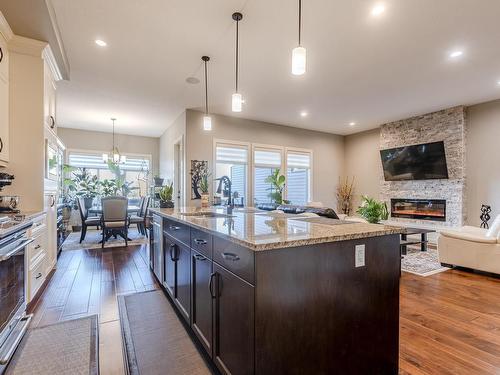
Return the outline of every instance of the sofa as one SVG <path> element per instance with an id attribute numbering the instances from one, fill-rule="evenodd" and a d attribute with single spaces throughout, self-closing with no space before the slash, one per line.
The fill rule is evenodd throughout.
<path id="1" fill-rule="evenodd" d="M 274 211 L 278 210 L 288 214 L 295 214 L 312 213 L 324 217 L 335 219 L 339 219 L 336 213 L 332 208 L 324 207 L 317 207 L 296 205 L 286 204 L 279 205 L 274 203 L 261 203 L 256 206 L 259 209 L 269 211 Z"/>
<path id="2" fill-rule="evenodd" d="M 469 226 L 464 226 L 456 230 L 442 230 L 438 238 L 438 249 L 440 262 L 444 265 L 458 266 L 491 273 L 500 274 L 500 215 L 498 215 L 489 229 L 480 228 Z"/>

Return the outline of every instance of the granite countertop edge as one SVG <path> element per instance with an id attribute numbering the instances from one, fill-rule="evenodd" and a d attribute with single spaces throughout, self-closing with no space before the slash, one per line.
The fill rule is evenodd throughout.
<path id="1" fill-rule="evenodd" d="M 210 234 L 222 237 L 232 242 L 255 251 L 262 251 L 311 245 L 334 242 L 384 236 L 404 233 L 405 229 L 401 227 L 383 225 L 379 224 L 369 224 L 381 226 L 380 230 L 367 232 L 361 231 L 356 233 L 342 234 L 332 236 L 284 241 L 278 241 L 262 244 L 258 244 L 235 237 L 214 229 L 208 228 L 198 223 L 192 221 L 184 220 L 178 217 L 178 212 L 166 212 L 159 208 L 150 208 L 151 212 L 168 219 L 187 225 L 191 226 Z M 314 225 L 325 227 L 330 225 L 324 224 L 311 223 Z M 353 222 L 348 225 L 355 225 L 360 223 Z"/>

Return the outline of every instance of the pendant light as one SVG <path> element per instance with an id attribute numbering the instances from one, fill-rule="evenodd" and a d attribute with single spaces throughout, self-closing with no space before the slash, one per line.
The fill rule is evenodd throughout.
<path id="1" fill-rule="evenodd" d="M 126 156 L 124 155 L 120 155 L 120 153 L 118 149 L 115 145 L 115 133 L 114 131 L 116 118 L 111 118 L 112 124 L 112 144 L 111 157 L 111 161 L 116 164 L 122 164 L 126 162 Z M 105 153 L 102 155 L 102 159 L 104 163 L 107 163 L 110 158 L 109 154 Z"/>
<path id="2" fill-rule="evenodd" d="M 208 56 L 202 56 L 202 59 L 204 63 L 205 85 L 205 114 L 203 117 L 203 129 L 206 131 L 211 131 L 212 129 L 211 117 L 209 116 L 208 105 L 208 84 L 207 63 L 210 59 L 210 57 Z"/>
<path id="3" fill-rule="evenodd" d="M 242 105 L 243 101 L 242 96 L 238 91 L 238 84 L 239 62 L 239 22 L 243 17 L 242 13 L 236 12 L 232 14 L 232 19 L 236 21 L 236 61 L 235 70 L 236 74 L 235 85 L 235 93 L 232 94 L 232 112 L 242 112 Z"/>
<path id="4" fill-rule="evenodd" d="M 298 46 L 292 50 L 292 75 L 303 75 L 306 70 L 306 50 L 301 44 L 301 29 L 302 7 L 302 2 L 303 1 L 299 0 L 299 13 L 298 42 Z"/>

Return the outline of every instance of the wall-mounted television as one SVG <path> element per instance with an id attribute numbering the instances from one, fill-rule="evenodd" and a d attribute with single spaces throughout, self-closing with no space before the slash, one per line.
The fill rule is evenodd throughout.
<path id="1" fill-rule="evenodd" d="M 380 151 L 385 181 L 391 181 L 414 180 L 448 179 L 448 172 L 446 160 L 444 142 L 437 142 L 414 145 L 382 150 Z"/>

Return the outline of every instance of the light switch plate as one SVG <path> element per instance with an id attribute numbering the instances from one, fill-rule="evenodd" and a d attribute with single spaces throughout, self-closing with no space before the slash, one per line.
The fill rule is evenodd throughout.
<path id="1" fill-rule="evenodd" d="M 365 266 L 365 245 L 363 244 L 361 245 L 356 245 L 355 248 L 355 266 L 356 268 Z"/>

